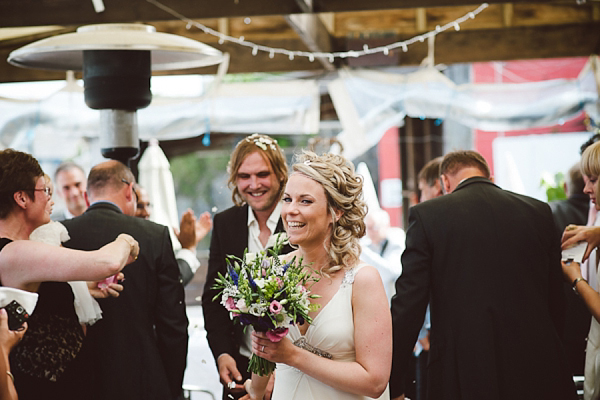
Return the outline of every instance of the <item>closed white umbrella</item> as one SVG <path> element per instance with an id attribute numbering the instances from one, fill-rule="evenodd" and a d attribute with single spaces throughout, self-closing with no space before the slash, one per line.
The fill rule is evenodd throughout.
<path id="1" fill-rule="evenodd" d="M 147 190 L 153 210 L 150 217 L 152 221 L 169 227 L 173 244 L 175 248 L 180 248 L 180 244 L 176 237 L 172 228 L 179 226 L 178 215 L 173 178 L 170 168 L 170 163 L 159 145 L 158 140 L 152 139 L 141 157 L 138 165 L 139 175 L 139 184 Z"/>
<path id="2" fill-rule="evenodd" d="M 377 195 L 375 186 L 370 172 L 365 162 L 360 162 L 356 168 L 356 172 L 363 177 L 363 191 L 364 199 L 367 205 L 369 211 L 377 211 L 381 208 L 379 200 Z"/>

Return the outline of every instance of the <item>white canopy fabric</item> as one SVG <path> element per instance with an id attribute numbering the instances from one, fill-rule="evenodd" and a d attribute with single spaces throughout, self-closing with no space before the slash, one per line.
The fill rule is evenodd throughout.
<path id="1" fill-rule="evenodd" d="M 156 94 L 150 107 L 138 111 L 137 115 L 139 135 L 142 140 L 169 140 L 195 137 L 208 132 L 286 134 L 313 134 L 319 131 L 320 99 L 318 84 L 311 80 L 294 80 L 281 82 L 221 83 L 208 95 L 170 97 Z M 99 111 L 90 109 L 84 103 L 83 88 L 70 81 L 64 88 L 42 99 L 26 100 L 15 98 L 0 97 L 0 146 L 15 148 L 33 153 L 39 158 L 58 159 L 72 158 L 83 151 L 81 147 L 97 140 L 100 117 Z M 190 84 L 196 83 L 190 77 Z"/>
<path id="2" fill-rule="evenodd" d="M 378 142 L 382 135 L 392 126 L 402 126 L 403 117 L 448 119 L 472 128 L 490 131 L 504 131 L 552 125 L 573 117 L 584 109 L 594 120 L 599 121 L 598 84 L 600 80 L 599 56 L 592 56 L 577 79 L 558 79 L 540 82 L 513 84 L 455 84 L 433 67 L 426 67 L 408 74 L 394 74 L 369 70 L 342 70 L 339 78 L 330 83 L 329 90 L 343 129 L 339 139 L 344 147 L 344 154 L 351 159 L 359 155 Z"/>

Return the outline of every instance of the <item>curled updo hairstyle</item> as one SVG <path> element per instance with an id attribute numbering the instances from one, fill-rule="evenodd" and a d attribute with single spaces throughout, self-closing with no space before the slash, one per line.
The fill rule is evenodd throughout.
<path id="1" fill-rule="evenodd" d="M 29 198 L 35 199 L 35 193 L 34 189 L 38 179 L 44 174 L 37 160 L 30 154 L 14 150 L 10 148 L 0 151 L 0 219 L 5 219 L 10 213 L 16 205 L 14 198 L 14 193 L 21 190 L 25 192 Z"/>
<path id="2" fill-rule="evenodd" d="M 238 171 L 245 158 L 255 152 L 260 154 L 266 162 L 270 164 L 280 185 L 278 200 L 280 199 L 287 181 L 288 174 L 288 170 L 284 153 L 276 140 L 266 135 L 257 134 L 253 134 L 238 142 L 228 162 L 227 171 L 229 175 L 228 181 L 228 185 L 232 190 L 232 201 L 237 206 L 243 205 L 244 201 L 237 187 L 236 183 Z"/>
<path id="3" fill-rule="evenodd" d="M 323 268 L 321 272 L 326 276 L 343 268 L 352 268 L 359 260 L 361 249 L 358 240 L 365 235 L 366 228 L 364 220 L 367 210 L 362 191 L 363 185 L 363 180 L 361 176 L 356 174 L 353 164 L 341 156 L 327 153 L 319 156 L 312 152 L 306 151 L 295 156 L 295 163 L 292 168 L 294 173 L 299 173 L 319 183 L 324 189 L 328 204 L 328 211 L 332 221 L 332 229 L 328 251 L 331 261 L 329 267 Z M 341 217 L 336 222 L 336 210 L 342 211 Z"/>

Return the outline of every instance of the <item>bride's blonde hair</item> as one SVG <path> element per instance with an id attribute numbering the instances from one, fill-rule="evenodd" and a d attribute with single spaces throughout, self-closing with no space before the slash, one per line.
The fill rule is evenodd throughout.
<path id="1" fill-rule="evenodd" d="M 309 150 L 295 156 L 295 163 L 292 167 L 293 171 L 304 175 L 320 184 L 324 189 L 328 204 L 328 211 L 332 219 L 332 230 L 327 250 L 331 259 L 329 267 L 324 267 L 321 272 L 326 276 L 343 268 L 351 268 L 358 262 L 361 251 L 359 240 L 365 233 L 365 224 L 364 220 L 367 210 L 362 194 L 363 180 L 361 176 L 356 174 L 353 164 L 341 156 L 327 153 L 319 156 Z M 336 209 L 342 212 L 341 216 L 336 222 Z"/>

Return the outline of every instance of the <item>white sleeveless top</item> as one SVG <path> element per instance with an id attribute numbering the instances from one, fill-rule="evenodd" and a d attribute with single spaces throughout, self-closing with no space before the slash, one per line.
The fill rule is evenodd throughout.
<path id="1" fill-rule="evenodd" d="M 307 343 L 322 351 L 329 353 L 334 361 L 355 361 L 354 326 L 352 304 L 352 289 L 355 275 L 365 264 L 360 264 L 356 267 L 346 271 L 341 286 L 328 303 L 324 306 L 308 328 L 304 337 Z M 340 391 L 321 382 L 288 365 L 278 363 L 275 374 L 275 383 L 272 400 L 320 400 L 324 399 L 343 400 L 363 400 L 371 398 L 363 396 Z M 292 325 L 287 337 L 294 342 L 303 337 L 297 326 Z M 389 394 L 387 389 L 379 399 L 389 399 Z"/>

